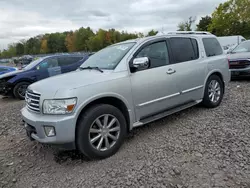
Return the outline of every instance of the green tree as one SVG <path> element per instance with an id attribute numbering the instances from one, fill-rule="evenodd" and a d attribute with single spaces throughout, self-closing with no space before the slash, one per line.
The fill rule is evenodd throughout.
<path id="1" fill-rule="evenodd" d="M 25 54 L 39 54 L 40 52 L 40 48 L 41 42 L 40 44 L 40 39 L 36 37 L 31 37 L 33 38 L 28 39 L 26 43 L 26 45 L 24 49 L 25 49 Z"/>
<path id="2" fill-rule="evenodd" d="M 195 30 L 200 31 L 208 31 L 208 28 L 209 26 L 212 22 L 212 18 L 209 16 L 205 16 L 204 18 L 203 16 L 199 22 L 199 24 L 197 24 L 197 29 Z"/>
<path id="3" fill-rule="evenodd" d="M 47 41 L 48 52 L 51 53 L 62 52 L 66 52 L 67 50 L 66 46 L 65 45 L 65 41 L 66 33 L 53 33 L 49 35 Z"/>
<path id="4" fill-rule="evenodd" d="M 150 30 L 146 36 L 154 36 L 159 32 L 157 31 L 156 31 L 152 29 L 153 30 Z"/>
<path id="5" fill-rule="evenodd" d="M 79 51 L 86 51 L 88 50 L 88 46 L 87 43 L 88 39 L 94 36 L 94 33 L 90 27 L 85 28 L 81 27 L 80 29 L 76 31 L 75 46 L 76 50 Z"/>
<path id="6" fill-rule="evenodd" d="M 208 30 L 218 36 L 241 35 L 248 37 L 250 36 L 250 1 L 248 0 L 228 0 L 227 2 L 223 3 L 220 4 L 213 13 L 212 16 L 212 22 L 209 26 Z"/>
<path id="7" fill-rule="evenodd" d="M 24 54 L 24 44 L 20 42 L 19 41 L 16 45 L 16 55 L 18 55 L 19 56 Z"/>
<path id="8" fill-rule="evenodd" d="M 178 31 L 192 31 L 192 26 L 196 19 L 191 16 L 190 16 L 187 21 L 179 23 L 178 26 Z"/>

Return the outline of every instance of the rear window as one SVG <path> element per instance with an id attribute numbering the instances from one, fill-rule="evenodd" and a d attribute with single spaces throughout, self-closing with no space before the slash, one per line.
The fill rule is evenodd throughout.
<path id="1" fill-rule="evenodd" d="M 216 38 L 203 38 L 203 40 L 202 38 L 205 49 L 207 57 L 215 56 L 223 54 L 223 52 L 220 44 Z"/>
<path id="2" fill-rule="evenodd" d="M 198 45 L 196 40 L 194 39 L 186 38 L 182 38 L 176 37 L 174 38 L 170 38 L 170 43 L 172 51 L 174 57 L 175 63 L 178 63 L 198 59 L 199 55 L 198 50 Z"/>

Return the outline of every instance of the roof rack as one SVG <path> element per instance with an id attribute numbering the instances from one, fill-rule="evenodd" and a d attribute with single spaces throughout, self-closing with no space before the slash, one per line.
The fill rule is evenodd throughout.
<path id="1" fill-rule="evenodd" d="M 170 32 L 165 32 L 167 33 L 163 32 L 159 33 L 159 35 L 166 34 L 173 34 L 171 35 L 176 34 L 184 34 L 182 35 L 187 34 L 191 34 L 206 35 L 213 35 L 209 32 L 203 31 L 174 31 Z"/>

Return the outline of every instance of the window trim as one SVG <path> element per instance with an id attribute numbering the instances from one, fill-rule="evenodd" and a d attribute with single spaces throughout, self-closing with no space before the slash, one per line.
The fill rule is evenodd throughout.
<path id="1" fill-rule="evenodd" d="M 169 38 L 169 42 L 171 53 L 171 55 L 173 59 L 172 64 L 177 64 L 189 62 L 196 61 L 199 59 L 200 59 L 201 56 L 200 55 L 201 53 L 200 52 L 199 43 L 197 39 L 192 37 L 178 37 L 180 36 L 176 37 L 174 36 Z M 196 40 L 198 48 L 198 58 L 192 60 L 180 62 L 176 62 L 176 60 L 173 53 L 173 48 L 172 48 L 170 40 L 172 38 L 180 38 L 189 39 L 193 49 L 194 53 L 195 56 L 195 50 L 193 44 L 191 40 L 192 39 Z"/>
<path id="2" fill-rule="evenodd" d="M 168 38 L 159 38 L 155 39 L 152 40 L 148 41 L 147 41 L 140 46 L 133 54 L 132 57 L 129 62 L 129 69 L 131 73 L 132 73 L 148 70 L 161 67 L 165 67 L 163 66 L 162 66 L 151 68 L 146 69 L 142 70 L 138 70 L 132 71 L 131 69 L 133 62 L 133 61 L 136 57 L 141 51 L 144 48 L 155 43 L 161 42 L 165 42 L 166 46 L 169 59 L 169 64 L 164 65 L 167 66 L 172 64 L 172 59 L 170 51 L 170 47 L 169 47 L 167 42 L 168 40 Z"/>

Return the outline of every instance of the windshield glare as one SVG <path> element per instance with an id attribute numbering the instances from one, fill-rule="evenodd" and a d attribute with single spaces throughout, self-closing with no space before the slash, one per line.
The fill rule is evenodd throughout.
<path id="1" fill-rule="evenodd" d="M 246 42 L 243 42 L 236 47 L 232 52 L 234 53 L 249 52 L 250 52 L 250 41 Z"/>
<path id="2" fill-rule="evenodd" d="M 104 69 L 113 70 L 119 63 L 122 59 L 135 44 L 136 43 L 132 42 L 130 43 L 126 43 L 114 45 L 107 47 L 99 51 L 93 55 L 88 58 L 81 66 L 82 67 L 86 67 L 90 66 L 91 67 L 99 67 L 100 69 Z"/>
<path id="3" fill-rule="evenodd" d="M 45 58 L 38 58 L 38 59 L 33 61 L 29 64 L 23 68 L 23 70 L 27 70 L 31 69 L 43 60 Z"/>

